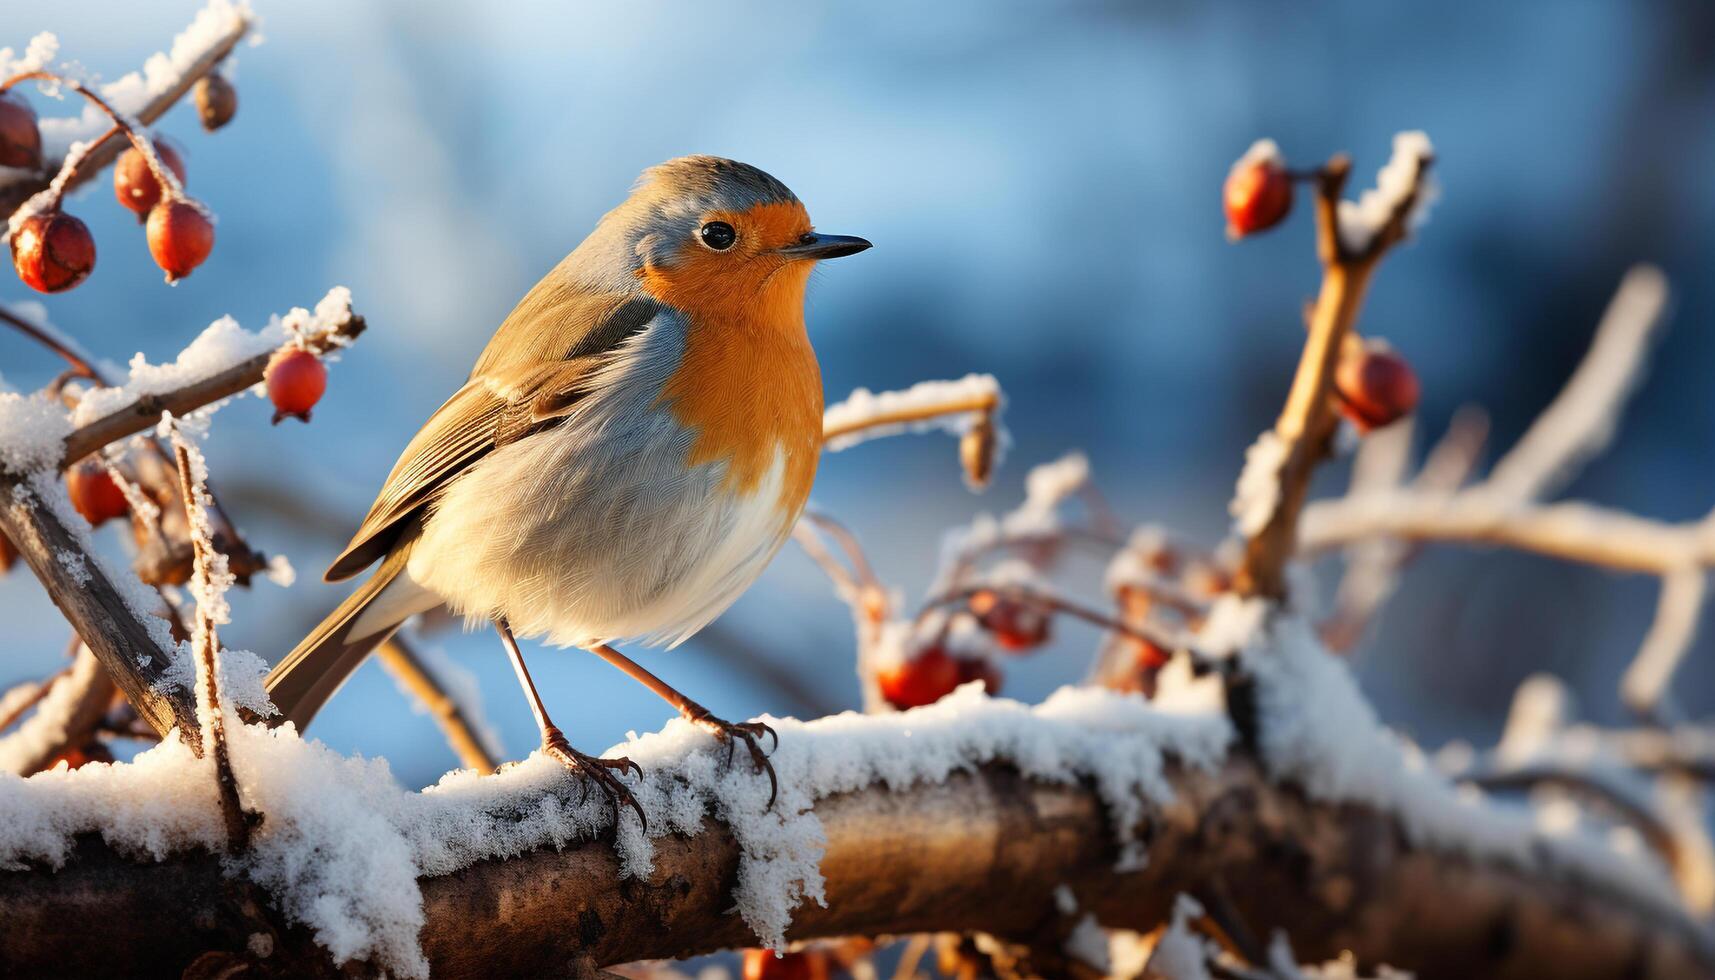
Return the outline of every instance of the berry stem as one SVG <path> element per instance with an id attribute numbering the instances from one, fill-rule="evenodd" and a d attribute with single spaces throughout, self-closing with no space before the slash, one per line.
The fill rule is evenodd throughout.
<path id="1" fill-rule="evenodd" d="M 65 86 L 81 95 L 109 116 L 115 125 L 79 152 L 69 154 L 49 188 L 50 194 L 43 202 L 43 210 L 57 209 L 64 194 L 74 182 L 79 170 L 95 151 L 119 133 L 123 133 L 142 155 L 163 191 L 164 199 L 178 200 L 184 197 L 181 184 L 159 158 L 150 139 L 139 132 L 133 121 L 113 107 L 107 100 L 78 81 L 47 70 L 35 70 L 17 74 L 0 83 L 0 94 L 4 94 L 17 84 L 27 81 L 44 81 Z"/>
<path id="2" fill-rule="evenodd" d="M 1065 614 L 1119 634 L 1151 643 L 1168 650 L 1185 648 L 1184 639 L 1150 626 L 1128 624 L 1103 613 L 1055 595 L 1040 592 L 1019 586 L 973 586 L 929 598 L 918 615 L 919 622 L 935 608 L 967 604 L 971 598 L 980 593 L 990 593 L 1018 603 L 1052 613 Z"/>
<path id="3" fill-rule="evenodd" d="M 75 375 L 105 384 L 106 382 L 101 373 L 82 352 L 75 350 L 49 331 L 0 305 L 0 320 L 48 349 L 69 363 Z"/>

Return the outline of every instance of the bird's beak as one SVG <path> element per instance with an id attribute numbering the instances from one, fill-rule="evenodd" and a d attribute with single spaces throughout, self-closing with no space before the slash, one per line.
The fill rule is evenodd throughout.
<path id="1" fill-rule="evenodd" d="M 796 259 L 824 260 L 852 255 L 871 248 L 871 242 L 860 237 L 810 233 L 791 245 L 779 249 L 780 254 Z"/>

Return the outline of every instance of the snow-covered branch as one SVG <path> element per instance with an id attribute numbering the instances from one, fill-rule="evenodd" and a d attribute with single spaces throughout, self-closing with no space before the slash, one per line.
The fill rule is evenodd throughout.
<path id="1" fill-rule="evenodd" d="M 179 416 L 188 415 L 259 385 L 274 353 L 287 344 L 321 355 L 347 345 L 365 329 L 364 319 L 351 311 L 349 291 L 336 287 L 312 311 L 298 309 L 256 333 L 245 332 L 229 318 L 217 321 L 172 364 L 155 366 L 138 359 L 133 362 L 130 382 L 117 388 L 97 389 L 84 395 L 74 420 L 78 426 L 65 436 L 59 464 L 64 467 L 109 444 L 154 427 L 164 412 Z"/>
<path id="2" fill-rule="evenodd" d="M 1714 962 L 1707 934 L 1689 919 L 1639 905 L 1632 896 L 1575 874 L 1534 874 L 1405 842 L 1391 817 L 1372 808 L 1325 805 L 1273 785 L 1250 765 L 1234 762 L 1212 771 L 1171 765 L 1162 775 L 1174 798 L 1139 815 L 1149 832 L 1148 861 L 1139 871 L 1115 868 L 1107 807 L 1092 788 L 1027 781 L 1002 762 L 890 792 L 881 782 L 829 796 L 814 807 L 827 847 L 821 862 L 827 905 L 801 908 L 787 934 L 794 939 L 961 930 L 1026 940 L 1056 917 L 1056 891 L 1069 890 L 1083 912 L 1107 926 L 1147 931 L 1168 918 L 1176 897 L 1225 881 L 1236 909 L 1255 929 L 1286 931 L 1300 956 L 1331 959 L 1348 949 L 1360 960 L 1415 968 L 1424 976 L 1531 975 L 1574 978 L 1703 976 Z M 743 919 L 731 914 L 727 889 L 745 865 L 743 841 L 717 819 L 703 818 L 693 834 L 656 839 L 652 875 L 624 879 L 605 840 L 538 847 L 508 859 L 490 858 L 421 882 L 421 954 L 435 977 L 539 976 L 577 968 L 705 952 L 755 943 Z M 170 972 L 209 950 L 230 950 L 243 962 L 305 976 L 335 972 L 300 928 L 281 927 L 258 943 L 256 927 L 218 900 L 193 919 L 178 905 L 186 895 L 222 895 L 220 859 L 197 851 L 157 864 L 137 861 L 90 837 L 79 843 L 60 872 L 0 871 L 0 963 L 21 974 L 110 968 L 112 944 L 125 944 L 139 972 Z M 79 914 L 102 921 L 104 942 L 96 945 L 60 925 Z M 1347 928 L 1353 909 L 1363 909 L 1362 928 Z"/>

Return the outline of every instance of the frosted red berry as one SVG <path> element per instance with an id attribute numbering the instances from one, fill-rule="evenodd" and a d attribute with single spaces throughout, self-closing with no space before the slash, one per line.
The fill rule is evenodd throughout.
<path id="1" fill-rule="evenodd" d="M 81 220 L 57 210 L 33 214 L 21 221 L 12 239 L 14 267 L 21 280 L 39 292 L 54 293 L 71 289 L 88 277 L 95 263 L 95 245 L 88 228 Z"/>
<path id="2" fill-rule="evenodd" d="M 0 94 L 0 165 L 30 170 L 40 170 L 42 163 L 42 143 L 36 115 L 29 103 L 15 93 L 9 91 Z"/>
<path id="3" fill-rule="evenodd" d="M 229 80 L 218 73 L 211 73 L 200 78 L 193 91 L 194 99 L 202 125 L 206 131 L 214 131 L 226 125 L 235 115 L 237 104 L 236 90 Z"/>
<path id="4" fill-rule="evenodd" d="M 930 646 L 900 663 L 883 668 L 877 672 L 877 680 L 882 696 L 891 706 L 902 710 L 932 704 L 953 691 L 961 682 L 961 667 L 941 646 Z"/>
<path id="5" fill-rule="evenodd" d="M 1415 372 L 1403 357 L 1387 346 L 1372 341 L 1365 345 L 1361 353 L 1344 356 L 1337 366 L 1334 378 L 1339 409 L 1362 433 L 1386 426 L 1415 411 L 1420 395 L 1420 385 Z"/>
<path id="6" fill-rule="evenodd" d="M 125 495 L 105 466 L 92 460 L 78 464 L 66 473 L 67 492 L 74 507 L 92 526 L 98 526 L 109 520 L 127 515 L 129 507 Z"/>
<path id="7" fill-rule="evenodd" d="M 158 266 L 166 272 L 167 281 L 174 282 L 188 275 L 209 256 L 214 242 L 213 223 L 201 208 L 185 200 L 163 200 L 149 212 L 146 229 L 149 249 Z"/>
<path id="8" fill-rule="evenodd" d="M 1290 213 L 1293 197 L 1293 186 L 1289 175 L 1279 161 L 1271 158 L 1262 158 L 1239 164 L 1229 175 L 1224 186 L 1223 197 L 1229 238 L 1237 239 L 1268 229 L 1280 223 Z"/>
<path id="9" fill-rule="evenodd" d="M 162 189 L 144 154 L 134 146 L 126 149 L 114 164 L 114 192 L 119 203 L 139 216 L 140 220 L 145 219 L 161 199 Z M 162 163 L 183 183 L 186 178 L 186 169 L 181 156 L 171 144 L 158 138 L 154 143 L 155 150 Z"/>
<path id="10" fill-rule="evenodd" d="M 327 377 L 326 367 L 319 358 L 305 350 L 293 348 L 280 351 L 272 358 L 265 372 L 265 385 L 268 396 L 276 410 L 272 420 L 275 425 L 289 416 L 305 422 L 309 422 L 311 410 L 325 392 Z"/>

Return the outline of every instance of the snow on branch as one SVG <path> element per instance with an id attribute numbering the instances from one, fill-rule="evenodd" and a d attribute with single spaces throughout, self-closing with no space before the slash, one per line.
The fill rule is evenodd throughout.
<path id="1" fill-rule="evenodd" d="M 235 766 L 265 820 L 237 868 L 266 889 L 285 916 L 266 945 L 285 962 L 301 963 L 307 934 L 327 951 L 315 973 L 360 962 L 400 975 L 475 976 L 550 972 L 573 960 L 595 966 L 793 938 L 954 930 L 1027 937 L 1060 905 L 1062 888 L 1104 927 L 1146 930 L 1165 920 L 1176 895 L 1217 877 L 1256 883 L 1232 895 L 1247 922 L 1292 934 L 1301 954 L 1331 958 L 1348 944 L 1360 958 L 1464 975 L 1533 964 L 1558 976 L 1599 976 L 1640 961 L 1647 976 L 1693 976 L 1715 964 L 1709 933 L 1678 909 L 1670 885 L 1596 840 L 1547 836 L 1521 818 L 1461 797 L 1376 728 L 1339 663 L 1315 647 L 1305 626 L 1288 624 L 1250 639 L 1281 652 L 1267 707 L 1283 725 L 1258 768 L 1236 749 L 1224 714 L 1175 711 L 1100 689 L 1064 690 L 1035 708 L 964 692 L 935 706 L 899 714 L 779 721 L 780 804 L 766 811 L 767 784 L 742 767 L 726 767 L 712 737 L 680 721 L 614 749 L 642 762 L 646 776 L 635 790 L 651 818 L 648 832 L 598 799 L 579 799 L 576 781 L 540 755 L 488 777 L 456 772 L 420 794 L 398 788 L 382 763 L 348 759 L 286 731 L 246 725 L 232 733 Z M 73 973 L 95 951 L 69 931 L 34 927 L 93 895 L 117 942 L 136 934 L 141 968 L 185 961 L 210 947 L 246 950 L 252 926 L 194 924 L 160 896 L 167 890 L 211 888 L 224 872 L 206 853 L 223 833 L 211 796 L 182 790 L 207 776 L 185 746 L 168 741 L 130 763 L 0 780 L 0 861 L 16 870 L 0 873 L 0 963 L 26 973 L 49 961 Z M 1355 904 L 1366 909 L 1366 928 L 1355 933 L 1327 929 Z M 1567 915 L 1591 924 L 1571 935 L 1557 925 Z M 1008 882 L 1008 902 L 992 902 L 993 882 Z M 1427 922 L 1416 911 L 1425 900 L 1444 912 Z M 471 916 L 471 908 L 507 908 L 505 917 Z"/>
<path id="2" fill-rule="evenodd" d="M 210 411 L 230 397 L 261 385 L 267 364 L 277 350 L 289 344 L 324 356 L 350 343 L 365 328 L 363 319 L 352 312 L 349 289 L 335 286 L 311 311 L 299 307 L 272 319 L 260 332 L 246 332 L 229 316 L 216 321 L 170 364 L 150 365 L 140 354 L 131 361 L 129 380 L 121 386 L 93 390 L 84 395 L 71 419 L 77 427 L 65 436 L 59 464 L 65 467 L 98 448 L 151 428 L 163 412 L 183 416 Z"/>
<path id="3" fill-rule="evenodd" d="M 994 376 L 971 374 L 956 381 L 923 381 L 906 390 L 875 393 L 863 388 L 855 389 L 845 400 L 828 407 L 824 413 L 824 443 L 827 451 L 836 452 L 875 438 L 910 432 L 916 433 L 943 430 L 960 438 L 960 456 L 969 483 L 975 488 L 985 487 L 994 469 L 1001 461 L 1012 440 L 999 419 L 1006 401 Z"/>

